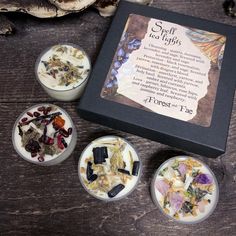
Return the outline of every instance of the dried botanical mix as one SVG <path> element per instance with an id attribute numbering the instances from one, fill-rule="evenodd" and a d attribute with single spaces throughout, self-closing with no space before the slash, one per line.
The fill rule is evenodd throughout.
<path id="1" fill-rule="evenodd" d="M 14 137 L 14 144 L 16 148 L 21 155 L 28 159 L 32 162 L 45 162 L 50 161 L 56 158 L 66 150 L 71 141 L 72 131 L 72 123 L 63 110 L 56 106 L 47 104 L 43 104 L 45 105 L 35 106 L 28 110 L 20 117 L 13 135 Z"/>
<path id="2" fill-rule="evenodd" d="M 87 57 L 84 52 L 78 48 L 74 47 L 70 45 L 56 45 L 46 52 L 42 57 L 39 63 L 38 68 L 38 75 L 40 80 L 48 87 L 59 89 L 60 86 L 62 90 L 67 88 L 69 89 L 80 84 L 83 80 L 87 78 L 88 74 L 90 71 L 90 66 L 89 61 Z"/>
<path id="3" fill-rule="evenodd" d="M 103 200 L 119 198 L 129 193 L 135 186 L 139 178 L 141 169 L 139 157 L 134 149 L 128 142 L 123 139 L 116 136 L 105 136 L 98 139 L 89 144 L 84 151 L 81 156 L 79 164 L 79 172 L 80 178 L 85 188 L 93 195 Z"/>
<path id="4" fill-rule="evenodd" d="M 42 53 L 41 53 L 36 61 L 35 68 L 35 74 L 37 79 L 42 86 L 43 89 L 52 97 L 58 100 L 63 101 L 72 101 L 78 99 L 82 94 L 86 86 L 91 69 L 91 64 L 88 56 L 84 50 L 78 46 L 73 44 L 59 44 L 52 47 L 48 48 Z"/>
<path id="5" fill-rule="evenodd" d="M 155 200 L 166 214 L 182 222 L 196 222 L 206 218 L 215 208 L 218 198 L 218 186 L 214 175 L 207 166 L 206 166 L 201 162 L 191 157 L 183 157 L 179 157 L 173 158 L 164 163 L 159 169 L 153 180 L 153 185 L 152 194 Z"/>

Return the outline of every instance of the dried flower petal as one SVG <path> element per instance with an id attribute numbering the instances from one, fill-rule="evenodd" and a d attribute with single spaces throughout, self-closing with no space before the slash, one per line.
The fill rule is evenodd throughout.
<path id="1" fill-rule="evenodd" d="M 123 57 L 125 54 L 125 52 L 121 47 L 118 51 L 117 56 L 119 57 Z"/>
<path id="2" fill-rule="evenodd" d="M 194 178 L 194 182 L 202 184 L 211 184 L 213 183 L 213 179 L 211 175 L 207 174 L 199 174 Z"/>
<path id="3" fill-rule="evenodd" d="M 200 201 L 198 204 L 198 208 L 201 213 L 204 213 L 205 211 L 205 202 L 204 201 Z"/>
<path id="4" fill-rule="evenodd" d="M 164 196 L 166 195 L 170 187 L 168 183 L 166 181 L 162 180 L 157 180 L 155 184 L 155 186 L 160 193 Z"/>
<path id="5" fill-rule="evenodd" d="M 184 163 L 180 163 L 178 167 L 178 170 L 182 177 L 185 175 L 187 171 L 187 167 Z"/>
<path id="6" fill-rule="evenodd" d="M 182 196 L 177 192 L 171 192 L 169 196 L 170 204 L 174 212 L 175 213 L 180 210 L 183 204 L 184 200 Z"/>

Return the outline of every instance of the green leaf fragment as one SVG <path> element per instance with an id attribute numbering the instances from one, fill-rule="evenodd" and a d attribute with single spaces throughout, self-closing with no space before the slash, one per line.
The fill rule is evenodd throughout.
<path id="1" fill-rule="evenodd" d="M 177 160 L 175 160 L 175 161 L 172 165 L 171 167 L 175 170 L 178 170 L 179 165 L 179 161 Z"/>
<path id="2" fill-rule="evenodd" d="M 168 167 L 165 168 L 159 172 L 160 177 L 161 176 L 164 176 L 164 174 L 168 169 Z"/>

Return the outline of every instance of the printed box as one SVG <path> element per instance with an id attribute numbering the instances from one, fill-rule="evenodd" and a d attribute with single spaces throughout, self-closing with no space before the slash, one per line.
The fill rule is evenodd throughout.
<path id="1" fill-rule="evenodd" d="M 120 4 L 96 63 L 88 85 L 78 107 L 79 114 L 86 119 L 163 143 L 203 155 L 211 157 L 215 157 L 225 152 L 228 131 L 234 95 L 235 83 L 234 79 L 236 58 L 236 47 L 234 43 L 236 38 L 236 32 L 234 27 L 162 10 L 145 6 L 138 5 L 122 1 Z"/>

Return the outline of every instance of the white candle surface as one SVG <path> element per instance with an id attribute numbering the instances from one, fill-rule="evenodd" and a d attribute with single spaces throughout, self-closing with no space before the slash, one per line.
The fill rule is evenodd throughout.
<path id="1" fill-rule="evenodd" d="M 36 62 L 35 70 L 36 76 L 42 86 L 47 93 L 52 97 L 58 100 L 65 101 L 71 101 L 76 99 L 80 97 L 85 87 L 90 73 L 91 67 L 90 61 L 87 55 L 84 50 L 77 46 L 72 44 L 59 44 L 45 50 L 39 57 Z"/>
<path id="2" fill-rule="evenodd" d="M 202 162 L 194 158 L 187 156 L 178 156 L 168 160 L 161 165 L 154 176 L 151 186 L 151 191 L 153 200 L 159 207 L 164 214 L 182 223 L 186 223 L 188 224 L 200 222 L 209 217 L 217 205 L 219 193 L 217 181 L 212 171 Z"/>
<path id="3" fill-rule="evenodd" d="M 59 163 L 63 161 L 70 156 L 73 151 L 75 147 L 77 138 L 77 134 L 75 128 L 71 119 L 65 111 L 59 107 L 51 104 L 39 104 L 28 109 L 21 114 L 18 118 L 14 125 L 12 135 L 12 139 L 13 145 L 18 154 L 24 159 L 32 163 L 40 165 L 54 165 Z"/>
<path id="4" fill-rule="evenodd" d="M 108 201 L 118 200 L 126 196 L 132 192 L 136 186 L 139 180 L 141 173 L 141 163 L 137 153 L 133 147 L 127 141 L 122 138 L 115 136 L 105 136 L 95 140 L 87 146 L 81 155 L 78 167 L 79 177 L 82 184 L 85 189 L 89 193 L 93 196 L 101 200 Z M 100 148 L 102 147 L 107 149 L 108 157 L 104 159 L 104 162 L 100 164 L 95 164 L 95 159 L 93 150 L 96 148 Z M 92 181 L 88 176 L 88 167 L 89 163 L 91 164 L 92 174 L 97 176 Z M 118 185 L 123 189 L 113 196 L 114 190 Z M 136 175 L 134 175 L 133 169 L 136 164 L 140 166 L 137 169 Z"/>

